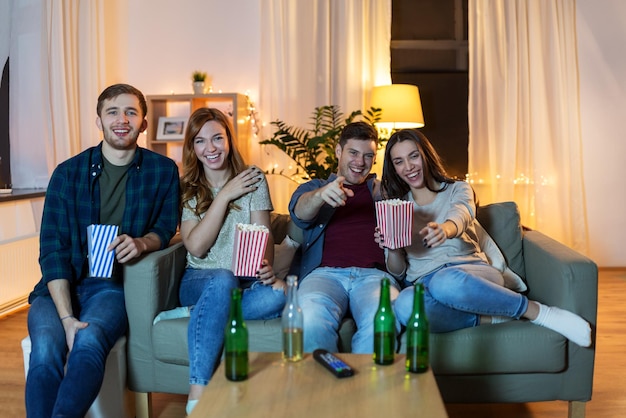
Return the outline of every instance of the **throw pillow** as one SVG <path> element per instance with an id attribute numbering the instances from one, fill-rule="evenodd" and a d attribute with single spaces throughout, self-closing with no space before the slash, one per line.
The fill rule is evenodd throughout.
<path id="1" fill-rule="evenodd" d="M 480 224 L 478 221 L 475 221 L 475 227 L 479 242 L 480 247 L 487 257 L 490 264 L 497 269 L 503 274 L 504 282 L 504 286 L 507 288 L 521 293 L 527 291 L 527 286 L 520 276 L 518 275 L 509 268 L 503 255 L 496 243 Z"/>
<path id="2" fill-rule="evenodd" d="M 476 218 L 497 244 L 499 248 L 504 255 L 511 270 L 524 277 L 525 273 L 522 245 L 523 235 L 519 211 L 515 202 L 500 202 L 479 206 L 476 214 Z"/>
<path id="3" fill-rule="evenodd" d="M 274 249 L 274 258 L 273 269 L 276 276 L 280 279 L 284 279 L 289 271 L 293 258 L 297 249 L 299 248 L 300 244 L 292 239 L 289 235 L 286 235 L 283 241 L 279 244 L 275 244 Z"/>

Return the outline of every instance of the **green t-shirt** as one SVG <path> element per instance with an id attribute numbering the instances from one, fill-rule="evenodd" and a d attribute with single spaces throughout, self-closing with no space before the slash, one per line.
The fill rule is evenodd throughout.
<path id="1" fill-rule="evenodd" d="M 121 225 L 122 223 L 125 206 L 127 174 L 130 164 L 123 166 L 115 166 L 103 157 L 103 169 L 99 179 L 101 207 L 100 208 L 100 223 L 108 225 Z"/>
<path id="2" fill-rule="evenodd" d="M 123 166 L 117 166 L 111 163 L 103 157 L 103 169 L 99 179 L 100 195 L 100 224 L 121 226 L 122 224 L 125 207 L 126 189 L 128 170 L 131 164 Z M 111 277 L 114 280 L 119 280 L 121 272 L 119 264 L 115 261 Z"/>

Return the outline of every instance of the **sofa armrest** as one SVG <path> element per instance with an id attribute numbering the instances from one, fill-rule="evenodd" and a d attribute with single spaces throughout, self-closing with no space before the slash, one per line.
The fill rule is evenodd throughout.
<path id="1" fill-rule="evenodd" d="M 178 242 L 162 250 L 150 253 L 136 261 L 125 264 L 124 269 L 124 289 L 128 315 L 131 327 L 135 325 L 146 327 L 152 326 L 152 321 L 159 312 L 173 308 L 178 305 L 178 288 L 186 263 L 186 251 L 182 243 Z"/>
<path id="2" fill-rule="evenodd" d="M 127 350 L 128 382 L 131 390 L 146 391 L 141 389 L 145 382 L 152 382 L 154 378 L 154 355 L 152 343 L 152 323 L 157 314 L 162 311 L 172 309 L 178 305 L 178 289 L 186 264 L 186 250 L 180 241 L 162 250 L 151 253 L 124 265 L 124 285 L 125 299 L 129 325 Z"/>
<path id="3" fill-rule="evenodd" d="M 576 313 L 588 321 L 592 326 L 592 346 L 584 348 L 570 342 L 567 343 L 567 369 L 553 376 L 552 387 L 559 387 L 559 393 L 555 398 L 571 401 L 587 401 L 591 399 L 593 387 L 593 379 L 595 356 L 595 330 L 597 319 L 598 287 L 598 267 L 593 261 L 574 250 L 556 241 L 537 231 L 525 231 L 523 241 L 523 248 L 526 277 L 529 289 L 529 298 Z"/>
<path id="4" fill-rule="evenodd" d="M 597 266 L 593 261 L 574 250 L 538 231 L 531 230 L 524 233 L 523 242 L 523 249 L 526 279 L 529 290 L 529 298 L 545 304 L 556 306 L 576 313 L 595 326 L 597 315 L 597 305 L 598 271 Z"/>

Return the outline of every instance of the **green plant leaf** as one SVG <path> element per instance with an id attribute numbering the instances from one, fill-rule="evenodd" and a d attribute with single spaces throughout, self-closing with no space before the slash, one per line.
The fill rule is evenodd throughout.
<path id="1" fill-rule="evenodd" d="M 270 123 L 276 128 L 271 137 L 259 142 L 260 144 L 276 146 L 296 162 L 296 174 L 303 172 L 311 178 L 326 178 L 331 174 L 336 172 L 338 163 L 335 153 L 335 149 L 342 131 L 346 124 L 361 120 L 373 123 L 380 120 L 382 109 L 369 108 L 364 115 L 361 110 L 354 110 L 346 118 L 337 105 L 326 105 L 314 108 L 310 120 L 310 127 L 306 128 L 289 125 L 285 121 L 277 120 Z"/>

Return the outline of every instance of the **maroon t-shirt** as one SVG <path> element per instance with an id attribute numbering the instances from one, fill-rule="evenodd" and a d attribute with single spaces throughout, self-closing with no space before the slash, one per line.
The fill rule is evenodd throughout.
<path id="1" fill-rule="evenodd" d="M 320 266 L 327 267 L 352 267 L 385 269 L 384 252 L 374 240 L 374 233 L 376 225 L 375 204 L 366 182 L 359 185 L 343 185 L 354 192 L 354 197 L 347 197 L 346 206 L 337 207 L 325 231 L 323 254 Z"/>

